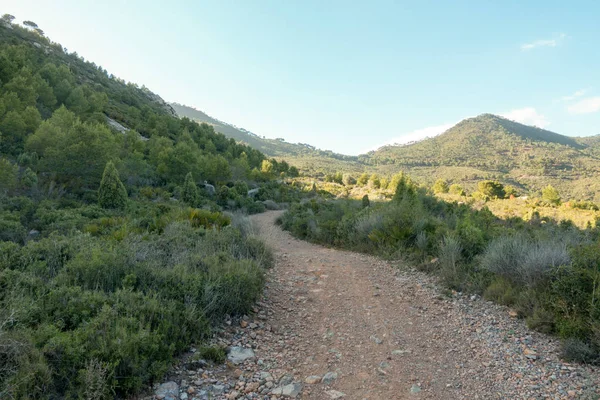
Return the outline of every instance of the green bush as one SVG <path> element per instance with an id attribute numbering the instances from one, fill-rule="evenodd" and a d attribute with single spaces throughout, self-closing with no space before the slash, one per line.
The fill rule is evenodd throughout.
<path id="1" fill-rule="evenodd" d="M 0 243 L 0 287 L 6 288 L 0 295 L 0 319 L 10 316 L 12 322 L 8 325 L 0 323 L 0 359 L 4 360 L 0 369 L 0 392 L 20 399 L 34 394 L 36 398 L 61 397 L 120 396 L 136 393 L 147 383 L 162 378 L 176 355 L 186 350 L 191 343 L 201 341 L 209 335 L 209 320 L 218 321 L 226 315 L 247 314 L 262 291 L 265 269 L 273 263 L 273 255 L 261 240 L 251 235 L 251 229 L 242 231 L 230 226 L 230 217 L 204 210 L 196 216 L 198 228 L 189 222 L 188 210 L 157 207 L 138 212 L 161 213 L 170 220 L 161 232 L 138 234 L 126 231 L 121 241 L 114 241 L 111 229 L 99 231 L 97 238 L 80 233 L 68 238 L 55 234 L 24 246 L 9 242 Z M 116 219 L 101 217 L 95 222 L 100 226 L 112 227 Z M 219 225 L 221 230 L 205 229 Z"/>
<path id="2" fill-rule="evenodd" d="M 508 237 L 504 236 L 493 240 L 486 249 L 481 261 L 482 267 L 519 285 L 526 285 L 532 287 L 547 279 L 554 269 L 561 266 L 570 264 L 570 257 L 564 244 L 542 241 L 533 241 L 522 235 Z"/>
<path id="3" fill-rule="evenodd" d="M 226 261 L 219 264 L 214 264 L 209 267 L 208 275 L 205 283 L 203 301 L 205 314 L 212 319 L 220 319 L 224 315 L 240 315 L 248 313 L 251 309 L 252 304 L 256 301 L 261 293 L 264 278 L 262 269 L 255 262 L 249 261 Z"/>
<path id="4" fill-rule="evenodd" d="M 102 178 L 98 192 L 98 201 L 100 206 L 104 208 L 124 208 L 126 204 L 128 195 L 125 187 L 121 181 L 118 172 L 113 163 L 109 161 L 106 165 Z"/>
<path id="5" fill-rule="evenodd" d="M 462 187 L 460 185 L 456 184 L 452 184 L 449 188 L 449 193 L 454 195 L 465 196 L 466 194 L 466 193 Z"/>
<path id="6" fill-rule="evenodd" d="M 448 182 L 442 179 L 438 179 L 434 184 L 432 188 L 433 192 L 436 193 L 448 193 L 449 191 L 449 187 Z"/>
<path id="7" fill-rule="evenodd" d="M 213 362 L 216 364 L 223 364 L 226 360 L 226 349 L 222 347 L 218 346 L 201 346 L 197 351 L 195 358 L 203 359 L 204 360 Z"/>
<path id="8" fill-rule="evenodd" d="M 549 185 L 542 190 L 542 199 L 543 201 L 552 205 L 556 206 L 560 205 L 561 201 L 560 195 L 556 189 L 550 185 Z"/>
<path id="9" fill-rule="evenodd" d="M 493 181 L 488 180 L 484 181 L 480 181 L 478 184 L 478 192 L 484 196 L 493 199 L 501 199 L 505 197 L 505 192 L 504 187 L 499 181 Z"/>
<path id="10" fill-rule="evenodd" d="M 366 193 L 362 198 L 362 207 L 365 208 L 369 207 L 370 205 L 369 197 Z"/>
<path id="11" fill-rule="evenodd" d="M 199 209 L 191 209 L 189 215 L 189 220 L 193 227 L 203 227 L 207 229 L 210 229 L 214 227 L 221 228 L 230 225 L 231 221 L 229 217 L 217 212 L 211 212 L 207 210 Z"/>
<path id="12" fill-rule="evenodd" d="M 589 344 L 576 338 L 567 338 L 562 345 L 562 358 L 569 362 L 576 362 L 599 365 L 600 363 L 600 350 L 594 348 Z"/>
<path id="13" fill-rule="evenodd" d="M 194 180 L 191 171 L 186 175 L 183 188 L 182 195 L 182 200 L 191 206 L 196 206 L 198 202 L 199 198 L 199 191 Z"/>
<path id="14" fill-rule="evenodd" d="M 439 255 L 440 273 L 443 280 L 451 287 L 458 287 L 460 280 L 460 265 L 462 257 L 462 252 L 463 250 L 461 245 L 459 239 L 452 235 L 445 235 L 439 246 Z"/>

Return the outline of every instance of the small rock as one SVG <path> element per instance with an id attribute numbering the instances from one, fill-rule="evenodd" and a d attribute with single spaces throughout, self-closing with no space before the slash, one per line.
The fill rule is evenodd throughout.
<path id="1" fill-rule="evenodd" d="M 322 378 L 320 376 L 314 375 L 306 378 L 304 382 L 308 384 L 316 384 L 320 382 Z"/>
<path id="2" fill-rule="evenodd" d="M 259 382 L 253 382 L 248 384 L 247 384 L 244 390 L 245 393 L 249 393 L 254 392 L 259 388 L 260 384 Z"/>
<path id="3" fill-rule="evenodd" d="M 413 385 L 410 390 L 411 393 L 414 394 L 421 392 L 421 390 L 420 386 L 416 385 Z"/>
<path id="4" fill-rule="evenodd" d="M 383 342 L 383 340 L 374 335 L 373 334 L 370 338 L 371 340 L 377 344 L 382 344 Z"/>
<path id="5" fill-rule="evenodd" d="M 525 349 L 523 352 L 526 358 L 534 360 L 538 359 L 537 358 L 537 353 L 533 350 L 526 348 Z"/>
<path id="6" fill-rule="evenodd" d="M 216 395 L 223 394 L 225 390 L 225 389 L 224 385 L 213 385 L 212 388 L 211 392 L 214 394 L 218 394 Z"/>
<path id="7" fill-rule="evenodd" d="M 321 380 L 322 383 L 328 385 L 329 385 L 332 383 L 338 378 L 338 374 L 335 372 L 329 372 L 325 374 Z"/>
<path id="8" fill-rule="evenodd" d="M 276 395 L 280 395 L 286 397 L 296 398 L 300 393 L 301 392 L 303 387 L 301 383 L 292 383 L 287 385 L 273 389 L 270 394 Z"/>
<path id="9" fill-rule="evenodd" d="M 332 400 L 340 399 L 346 396 L 347 395 L 343 393 L 335 390 L 330 390 L 324 393 L 328 394 Z"/>
<path id="10" fill-rule="evenodd" d="M 292 383 L 293 381 L 293 377 L 290 375 L 285 375 L 280 379 L 279 384 L 281 386 L 285 386 Z"/>
<path id="11" fill-rule="evenodd" d="M 156 390 L 155 393 L 156 396 L 161 398 L 165 400 L 177 400 L 179 396 L 179 387 L 177 383 L 172 381 L 161 384 Z"/>
<path id="12" fill-rule="evenodd" d="M 228 360 L 234 364 L 240 364 L 247 360 L 253 359 L 255 358 L 255 354 L 253 350 L 248 348 L 239 347 L 235 346 L 230 348 L 228 356 L 227 355 Z"/>
<path id="13" fill-rule="evenodd" d="M 243 319 L 240 323 L 240 325 L 242 328 L 246 328 L 248 326 L 248 322 L 244 320 Z"/>
<path id="14" fill-rule="evenodd" d="M 261 371 L 259 376 L 262 381 L 273 381 L 273 377 L 272 376 L 269 372 Z"/>
<path id="15" fill-rule="evenodd" d="M 227 395 L 227 397 L 229 400 L 233 400 L 237 399 L 240 395 L 240 393 L 239 392 L 234 390 L 235 391 L 233 391 Z"/>

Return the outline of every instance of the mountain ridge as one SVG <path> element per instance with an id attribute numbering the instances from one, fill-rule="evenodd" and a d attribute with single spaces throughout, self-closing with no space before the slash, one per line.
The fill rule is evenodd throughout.
<path id="1" fill-rule="evenodd" d="M 496 179 L 515 185 L 525 191 L 538 191 L 549 183 L 580 198 L 591 198 L 598 197 L 597 192 L 600 188 L 593 179 L 600 175 L 600 141 L 589 138 L 570 137 L 547 130 L 523 124 L 492 114 L 483 114 L 476 117 L 465 119 L 438 136 L 407 145 L 399 146 L 385 146 L 359 158 L 364 164 L 377 165 L 381 170 L 388 171 L 403 169 L 416 176 L 425 183 L 431 183 L 438 177 L 473 187 L 478 179 Z M 581 186 L 577 181 L 587 182 Z"/>
<path id="2" fill-rule="evenodd" d="M 352 160 L 357 157 L 340 154 L 329 150 L 322 150 L 306 143 L 291 143 L 282 138 L 271 139 L 261 136 L 243 128 L 238 127 L 230 123 L 222 121 L 209 115 L 203 111 L 173 101 L 170 105 L 180 117 L 186 117 L 200 123 L 203 122 L 213 126 L 215 130 L 239 142 L 245 143 L 271 157 L 302 156 L 315 156 L 339 159 L 344 160 Z"/>

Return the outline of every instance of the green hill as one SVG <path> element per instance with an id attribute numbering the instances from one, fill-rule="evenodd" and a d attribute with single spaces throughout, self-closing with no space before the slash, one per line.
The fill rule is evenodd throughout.
<path id="1" fill-rule="evenodd" d="M 597 178 L 600 174 L 600 148 L 597 138 L 572 138 L 550 131 L 521 124 L 492 114 L 484 114 L 477 117 L 464 120 L 437 137 L 406 145 L 386 146 L 360 157 L 361 161 L 385 173 L 405 170 L 420 181 L 431 185 L 438 177 L 473 188 L 477 181 L 484 179 L 497 179 L 521 188 L 523 192 L 535 192 L 549 184 L 558 188 L 565 196 L 586 199 L 599 199 L 600 183 Z"/>
<path id="2" fill-rule="evenodd" d="M 287 202 L 297 199 L 300 191 L 274 180 L 289 171 L 287 164 L 269 162 L 261 152 L 214 131 L 212 126 L 177 117 L 173 109 L 149 89 L 128 83 L 50 41 L 33 22 L 26 22 L 30 29 L 13 23 L 14 17 L 6 14 L 0 18 L 0 399 L 130 398 L 163 377 L 178 355 L 210 336 L 210 327 L 226 315 L 246 315 L 260 294 L 271 254 L 260 240 L 250 236 L 249 223 L 241 213 L 227 214 L 222 210 L 256 212 L 265 210 L 264 200 Z M 253 198 L 248 195 L 249 187 L 261 187 Z"/>
<path id="3" fill-rule="evenodd" d="M 271 157 L 283 157 L 290 158 L 293 164 L 294 159 L 298 158 L 309 157 L 311 160 L 319 162 L 318 158 L 348 161 L 355 161 L 357 158 L 353 156 L 348 156 L 325 150 L 321 150 L 309 144 L 301 143 L 292 143 L 286 142 L 283 138 L 271 139 L 262 137 L 247 130 L 219 120 L 210 116 L 203 112 L 194 108 L 176 103 L 170 104 L 179 116 L 189 118 L 200 123 L 204 122 L 214 127 L 215 131 L 219 132 L 230 138 L 248 145 L 258 150 Z"/>

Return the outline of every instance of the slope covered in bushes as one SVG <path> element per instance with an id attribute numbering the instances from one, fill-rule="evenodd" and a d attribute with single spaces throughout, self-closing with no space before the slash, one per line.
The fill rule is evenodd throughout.
<path id="1" fill-rule="evenodd" d="M 3 19 L 0 23 L 0 398 L 23 399 L 90 398 L 98 399 L 130 395 L 165 374 L 174 357 L 208 335 L 212 324 L 229 315 L 245 314 L 261 293 L 264 269 L 272 263 L 270 253 L 254 235 L 247 219 L 235 211 L 264 212 L 264 200 L 289 201 L 299 197 L 299 191 L 274 180 L 289 173 L 289 165 L 267 160 L 263 154 L 215 132 L 209 125 L 178 118 L 167 104 L 147 89 L 128 84 L 43 37 L 41 31 L 22 28 Z M 249 188 L 256 188 L 254 197 L 248 196 Z"/>
<path id="2" fill-rule="evenodd" d="M 295 205 L 281 219 L 284 228 L 292 232 L 295 236 L 315 242 L 391 257 L 407 257 L 428 271 L 438 274 L 443 282 L 452 289 L 483 294 L 487 298 L 515 308 L 521 317 L 526 318 L 530 327 L 549 333 L 555 333 L 565 340 L 564 355 L 567 359 L 600 364 L 600 228 L 580 230 L 567 221 L 558 222 L 535 215 L 527 221 L 520 218 L 498 219 L 487 208 L 477 211 L 464 204 L 444 202 L 427 193 L 403 177 L 398 184 L 394 199 L 386 203 L 376 203 L 358 200 L 312 201 Z"/>

